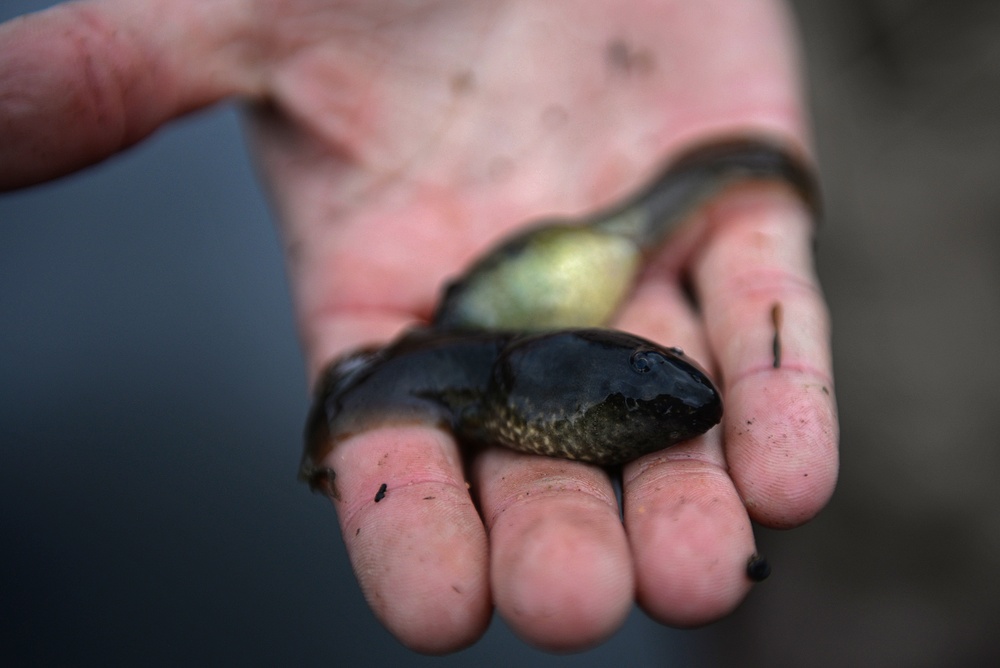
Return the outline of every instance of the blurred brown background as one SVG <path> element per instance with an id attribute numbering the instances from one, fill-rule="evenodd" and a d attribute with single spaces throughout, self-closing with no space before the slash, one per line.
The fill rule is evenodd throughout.
<path id="1" fill-rule="evenodd" d="M 226 106 L 181 120 L 127 154 L 66 180 L 0 198 L 0 608 L 0 663 L 7 665 L 606 665 L 938 667 L 1000 665 L 1000 428 L 1000 298 L 1000 3 L 995 0 L 795 0 L 803 34 L 828 213 L 818 247 L 821 276 L 834 313 L 837 388 L 842 420 L 843 471 L 830 508 L 809 525 L 790 532 L 758 532 L 775 572 L 731 619 L 692 633 L 659 627 L 637 612 L 610 643 L 580 656 L 554 657 L 526 648 L 497 620 L 481 644 L 447 659 L 419 658 L 396 644 L 369 614 L 350 571 L 329 509 L 293 479 L 306 397 L 278 245 L 242 144 L 237 114 Z M 55 4 L 44 0 L 2 0 L 0 19 Z"/>
<path id="2" fill-rule="evenodd" d="M 1000 309 L 1000 3 L 986 0 L 795 0 L 804 36 L 817 140 L 825 178 L 828 213 L 819 246 L 819 268 L 834 315 L 836 381 L 842 428 L 842 473 L 837 493 L 828 509 L 809 526 L 787 533 L 760 531 L 760 546 L 774 562 L 775 573 L 734 617 L 712 630 L 712 642 L 732 665 L 805 666 L 1000 666 Z"/>

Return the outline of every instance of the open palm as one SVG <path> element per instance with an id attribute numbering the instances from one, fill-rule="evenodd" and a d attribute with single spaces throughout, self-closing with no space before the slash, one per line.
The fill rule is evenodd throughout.
<path id="1" fill-rule="evenodd" d="M 312 377 L 331 358 L 360 344 L 384 341 L 431 313 L 443 283 L 510 229 L 544 215 L 579 213 L 605 205 L 634 188 L 681 147 L 720 134 L 763 131 L 806 149 L 791 29 L 780 3 L 683 0 L 647 2 L 403 1 L 261 0 L 120 2 L 74 3 L 0 27 L 0 91 L 21 85 L 19 104 L 0 103 L 0 126 L 17 129 L 16 140 L 0 148 L 0 186 L 15 187 L 61 174 L 116 152 L 181 113 L 232 95 L 247 99 L 250 134 L 282 226 L 300 329 Z M 472 643 L 484 632 L 494 605 L 520 636 L 547 649 L 575 649 L 598 642 L 617 629 L 635 599 L 656 619 L 679 626 L 703 624 L 731 612 L 751 587 L 744 567 L 755 550 L 750 520 L 782 528 L 803 523 L 824 506 L 835 484 L 837 431 L 825 309 L 811 266 L 812 221 L 806 208 L 785 188 L 760 184 L 733 189 L 706 208 L 653 259 L 615 326 L 674 346 L 715 369 L 727 402 L 723 427 L 690 442 L 624 466 L 621 516 L 610 476 L 598 467 L 493 449 L 467 461 L 448 433 L 422 426 L 373 430 L 337 445 L 327 461 L 337 472 L 340 527 L 362 588 L 375 613 L 404 643 L 420 651 L 444 653 Z M 772 306 L 781 309 L 782 364 L 774 369 Z"/>

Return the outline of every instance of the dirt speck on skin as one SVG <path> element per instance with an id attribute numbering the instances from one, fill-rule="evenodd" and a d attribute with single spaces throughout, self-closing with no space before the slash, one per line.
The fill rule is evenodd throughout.
<path id="1" fill-rule="evenodd" d="M 655 57 L 649 49 L 637 46 L 620 37 L 608 41 L 605 51 L 605 58 L 610 70 L 617 73 L 626 75 L 639 74 L 647 74 L 655 68 Z"/>
<path id="2" fill-rule="evenodd" d="M 750 580 L 758 583 L 763 581 L 769 577 L 771 573 L 771 568 L 766 558 L 754 553 L 747 562 L 747 575 Z"/>
<path id="3" fill-rule="evenodd" d="M 781 367 L 782 352 L 781 335 L 781 331 L 783 319 L 783 310 L 780 303 L 773 304 L 770 312 L 773 329 L 772 351 L 773 359 L 773 368 L 777 369 Z"/>
<path id="4" fill-rule="evenodd" d="M 541 121 L 543 128 L 550 131 L 555 130 L 565 125 L 569 119 L 569 112 L 564 106 L 556 104 L 546 106 L 542 111 L 541 116 Z"/>
<path id="5" fill-rule="evenodd" d="M 469 94 L 475 90 L 476 86 L 475 76 L 471 70 L 464 70 L 454 74 L 450 81 L 450 86 L 453 93 L 457 95 Z"/>
<path id="6" fill-rule="evenodd" d="M 504 156 L 495 156 L 489 162 L 487 168 L 488 177 L 492 183 L 501 184 L 510 180 L 514 173 L 515 167 L 515 163 L 510 157 Z"/>

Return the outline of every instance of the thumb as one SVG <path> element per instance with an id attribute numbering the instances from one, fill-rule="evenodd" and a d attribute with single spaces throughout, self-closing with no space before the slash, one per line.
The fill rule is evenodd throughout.
<path id="1" fill-rule="evenodd" d="M 92 0 L 65 4 L 0 24 L 0 134 L 0 191 L 26 186 L 63 175 L 101 160 L 141 140 L 166 121 L 234 94 L 252 94 L 255 88 L 245 31 L 234 1 L 200 3 L 187 0 L 151 0 L 144 2 L 119 2 Z"/>

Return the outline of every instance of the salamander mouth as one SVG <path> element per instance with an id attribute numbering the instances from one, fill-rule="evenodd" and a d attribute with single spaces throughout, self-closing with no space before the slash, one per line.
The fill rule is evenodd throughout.
<path id="1" fill-rule="evenodd" d="M 716 396 L 716 400 L 703 407 L 692 415 L 691 423 L 701 432 L 705 432 L 716 425 L 720 423 L 723 415 L 722 402 Z"/>

